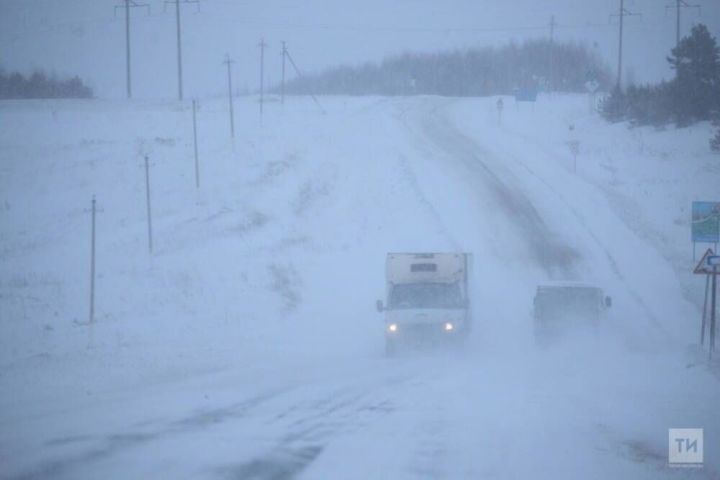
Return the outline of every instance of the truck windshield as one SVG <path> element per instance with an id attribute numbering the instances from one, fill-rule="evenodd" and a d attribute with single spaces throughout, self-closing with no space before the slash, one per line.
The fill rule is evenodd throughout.
<path id="1" fill-rule="evenodd" d="M 448 308 L 462 308 L 464 307 L 459 286 L 457 283 L 452 284 L 436 283 L 419 283 L 415 284 L 399 284 L 394 286 L 391 292 L 389 303 L 389 308 L 394 309 L 433 308 L 441 309 Z"/>
<path id="2" fill-rule="evenodd" d="M 591 315 L 591 317 L 598 314 L 600 306 L 600 293 L 596 288 L 576 287 L 557 287 L 555 288 L 543 288 L 538 291 L 536 298 L 536 310 L 543 316 Z"/>

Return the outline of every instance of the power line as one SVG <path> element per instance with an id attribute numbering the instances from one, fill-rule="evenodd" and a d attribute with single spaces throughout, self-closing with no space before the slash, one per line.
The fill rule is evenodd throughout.
<path id="1" fill-rule="evenodd" d="M 151 7 L 147 4 L 139 4 L 132 0 L 124 0 L 124 5 L 116 5 L 114 8 L 114 15 L 117 15 L 117 8 L 124 8 L 125 12 L 126 28 L 126 74 L 127 96 L 128 99 L 132 98 L 131 66 L 131 43 L 130 38 L 131 34 L 130 23 L 130 8 L 146 8 L 149 16 Z"/>
<path id="2" fill-rule="evenodd" d="M 197 8 L 197 12 L 200 12 L 200 0 L 181 0 L 181 3 L 190 4 L 196 4 Z M 168 3 L 176 4 L 176 0 L 165 0 L 164 3 L 163 8 L 163 12 L 166 12 L 166 7 Z"/>
<path id="3" fill-rule="evenodd" d="M 211 13 L 210 16 L 216 17 L 216 21 L 221 21 L 261 29 L 306 30 L 322 30 L 368 32 L 410 33 L 421 32 L 452 33 L 469 32 L 467 33 L 532 31 L 543 31 L 547 29 L 547 24 L 539 25 L 523 25 L 492 27 L 479 27 L 471 26 L 465 27 L 449 26 L 445 27 L 429 26 L 395 25 L 361 25 L 283 22 L 269 22 L 262 20 L 247 19 L 237 20 L 226 16 L 218 17 Z M 572 24 L 556 24 L 557 28 L 566 29 L 609 28 L 607 23 L 584 22 Z"/>
<path id="4" fill-rule="evenodd" d="M 618 14 L 610 14 L 610 20 L 614 17 L 619 17 L 619 33 L 618 56 L 617 88 L 620 89 L 621 87 L 622 71 L 622 63 L 623 41 L 623 23 L 624 17 L 629 16 L 641 16 L 641 14 L 631 12 L 624 8 L 624 0 L 620 0 L 620 5 Z"/>

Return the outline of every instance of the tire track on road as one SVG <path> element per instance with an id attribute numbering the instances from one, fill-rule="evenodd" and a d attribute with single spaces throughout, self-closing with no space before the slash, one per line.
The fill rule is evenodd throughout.
<path id="1" fill-rule="evenodd" d="M 438 113 L 440 106 L 434 102 L 418 112 L 406 109 L 401 112 L 400 119 L 410 131 L 441 150 L 448 158 L 456 161 L 469 174 L 465 177 L 473 183 L 473 189 L 481 189 L 492 197 L 494 205 L 502 211 L 518 233 L 518 237 L 523 241 L 531 257 L 551 278 L 568 279 L 577 279 L 576 265 L 581 258 L 581 254 L 573 248 L 561 242 L 545 223 L 533 204 L 523 191 L 511 186 L 498 175 L 483 159 L 489 155 L 471 138 L 464 134 Z"/>

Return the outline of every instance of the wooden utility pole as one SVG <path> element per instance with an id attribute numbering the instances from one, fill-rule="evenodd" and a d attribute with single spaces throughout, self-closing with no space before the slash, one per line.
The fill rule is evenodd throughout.
<path id="1" fill-rule="evenodd" d="M 181 25 L 180 0 L 175 0 L 176 8 L 176 16 L 177 38 L 177 54 L 178 76 L 178 96 L 179 100 L 183 100 L 183 92 L 182 69 L 182 64 L 181 31 Z"/>
<path id="2" fill-rule="evenodd" d="M 126 28 L 126 72 L 127 76 L 126 80 L 127 88 L 127 97 L 128 99 L 132 98 L 131 79 L 131 60 L 130 37 L 130 0 L 125 0 Z"/>
<path id="3" fill-rule="evenodd" d="M 294 61 L 288 50 L 286 48 L 285 53 L 288 60 L 298 76 L 298 77 L 303 78 L 303 76 L 301 72 Z M 314 94 L 310 94 L 310 95 L 314 102 L 316 104 L 323 114 L 326 113 L 324 109 L 317 99 Z"/>
<path id="4" fill-rule="evenodd" d="M 193 130 L 194 150 L 195 170 L 196 188 L 199 188 L 200 184 L 199 177 L 199 162 L 198 153 L 197 130 L 196 114 L 197 108 L 197 102 L 194 98 L 192 101 L 192 112 Z"/>
<path id="5" fill-rule="evenodd" d="M 618 69 L 617 86 L 619 90 L 621 88 L 622 74 L 622 53 L 623 31 L 624 7 L 624 0 L 620 0 L 619 21 L 619 36 L 618 59 Z"/>
<path id="6" fill-rule="evenodd" d="M 126 79 L 127 97 L 128 99 L 132 98 L 131 69 L 131 24 L 130 26 L 131 17 L 130 12 L 132 8 L 146 8 L 149 15 L 150 11 L 150 7 L 147 3 L 139 4 L 132 0 L 124 0 L 123 5 L 116 5 L 114 9 L 114 14 L 117 15 L 118 8 L 122 8 L 125 12 L 126 48 Z"/>
<path id="7" fill-rule="evenodd" d="M 701 9 L 700 5 L 691 5 L 686 2 L 686 0 L 675 0 L 675 5 L 666 5 L 666 11 L 671 8 L 676 9 L 676 47 L 678 46 L 680 41 L 681 10 L 683 8 L 693 8 L 697 9 L 699 16 L 701 13 Z"/>
<path id="8" fill-rule="evenodd" d="M 556 25 L 554 16 L 552 14 L 550 24 L 550 72 L 550 90 L 553 91 L 555 90 L 555 71 L 554 64 L 554 30 Z"/>
<path id="9" fill-rule="evenodd" d="M 153 248 L 152 227 L 151 200 L 150 189 L 149 166 L 149 159 L 147 155 L 144 158 L 145 167 L 146 185 L 146 196 L 147 214 L 148 236 L 148 243 L 149 251 L 152 255 Z"/>
<path id="10" fill-rule="evenodd" d="M 642 16 L 638 13 L 633 13 L 624 8 L 624 0 L 620 0 L 620 5 L 618 14 L 614 14 L 610 16 L 613 17 L 617 16 L 619 19 L 619 32 L 618 55 L 618 66 L 617 81 L 616 85 L 619 90 L 622 86 L 622 65 L 623 43 L 623 31 L 624 17 L 629 16 Z"/>
<path id="11" fill-rule="evenodd" d="M 181 23 L 181 3 L 190 4 L 196 4 L 199 12 L 200 9 L 199 0 L 165 0 L 164 5 L 164 12 L 168 3 L 175 4 L 176 16 L 177 46 L 178 85 L 178 99 L 183 101 L 183 91 L 182 46 Z"/>
<path id="12" fill-rule="evenodd" d="M 260 110 L 260 114 L 263 115 L 264 93 L 264 52 L 267 45 L 262 38 L 259 44 L 260 52 Z"/>
<path id="13" fill-rule="evenodd" d="M 90 301 L 89 320 L 89 324 L 94 324 L 94 319 L 95 281 L 95 260 L 96 250 L 95 246 L 96 234 L 96 201 L 95 196 L 93 196 L 91 206 L 91 258 L 90 281 Z"/>
<path id="14" fill-rule="evenodd" d="M 229 107 L 231 137 L 235 138 L 234 137 L 234 122 L 233 103 L 232 84 L 231 65 L 235 62 L 230 59 L 229 55 L 226 55 L 226 59 L 223 63 L 227 66 L 228 89 Z"/>
<path id="15" fill-rule="evenodd" d="M 285 81 L 286 63 L 285 65 L 286 57 L 286 52 L 287 50 L 285 41 L 282 41 L 282 62 L 281 85 L 281 104 L 285 105 L 284 104 L 285 96 Z"/>

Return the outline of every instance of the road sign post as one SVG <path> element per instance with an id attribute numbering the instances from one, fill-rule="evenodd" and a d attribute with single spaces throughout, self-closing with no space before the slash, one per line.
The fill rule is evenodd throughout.
<path id="1" fill-rule="evenodd" d="M 695 268 L 693 274 L 706 275 L 705 290 L 703 305 L 700 339 L 700 345 L 704 345 L 705 336 L 705 332 L 708 325 L 708 302 L 710 299 L 709 331 L 709 347 L 711 356 L 714 349 L 715 342 L 716 318 L 716 281 L 718 270 L 718 266 L 720 263 L 720 256 L 715 254 L 713 250 L 708 248 Z"/>
<path id="2" fill-rule="evenodd" d="M 709 351 L 709 355 L 711 359 L 715 344 L 716 318 L 716 306 L 717 284 L 718 262 L 717 262 L 712 265 L 713 271 L 712 275 L 711 296 L 711 305 L 710 328 Z M 717 255 L 710 258 L 720 259 Z"/>
<path id="3" fill-rule="evenodd" d="M 717 281 L 718 269 L 720 266 L 720 255 L 716 255 L 712 249 L 707 249 L 701 260 L 694 269 L 693 273 L 706 275 L 705 295 L 703 305 L 703 311 L 701 327 L 700 344 L 704 345 L 705 332 L 707 323 L 707 310 L 708 298 L 710 301 L 709 336 L 709 357 L 711 359 L 715 346 L 717 307 Z"/>
<path id="4" fill-rule="evenodd" d="M 597 80 L 594 72 L 588 72 L 587 78 L 588 78 L 584 85 L 586 90 L 588 93 L 588 100 L 589 110 L 591 114 L 596 113 L 596 93 L 600 85 Z"/>
<path id="5" fill-rule="evenodd" d="M 704 345 L 707 320 L 707 307 L 709 295 L 710 275 L 706 275 L 705 289 L 704 296 L 702 318 L 701 327 L 700 342 L 701 347 Z"/>
<path id="6" fill-rule="evenodd" d="M 577 140 L 572 140 L 567 142 L 567 144 L 573 157 L 573 173 L 577 173 L 577 159 L 579 152 L 580 142 Z"/>

